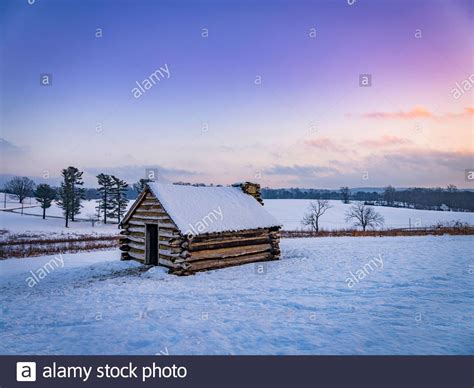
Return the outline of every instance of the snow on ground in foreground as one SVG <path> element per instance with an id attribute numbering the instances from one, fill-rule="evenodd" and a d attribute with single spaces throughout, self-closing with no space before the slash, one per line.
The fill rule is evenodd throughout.
<path id="1" fill-rule="evenodd" d="M 411 226 L 425 227 L 430 226 L 439 222 L 446 222 L 459 220 L 474 225 L 474 212 L 449 212 L 388 207 L 376 206 L 374 209 L 384 217 L 385 221 L 384 227 L 389 228 L 409 227 L 410 220 L 411 218 Z M 307 211 L 310 200 L 296 199 L 285 199 L 281 200 L 275 199 L 268 199 L 264 201 L 266 210 L 280 221 L 283 225 L 283 230 L 298 230 L 302 228 L 301 221 L 304 215 Z M 340 201 L 330 200 L 332 207 L 320 219 L 320 227 L 331 230 L 351 227 L 351 224 L 345 222 L 345 214 L 353 204 L 344 204 Z"/>
<path id="2" fill-rule="evenodd" d="M 140 264 L 133 262 L 120 262 L 117 250 L 64 255 L 64 266 L 54 270 L 35 287 L 29 288 L 26 282 L 29 269 L 35 272 L 54 256 L 0 261 L 0 297 L 1 301 L 0 354 L 306 354 L 472 354 L 474 350 L 473 318 L 474 240 L 472 236 L 417 237 L 284 239 L 282 243 L 283 260 L 267 263 L 265 275 L 257 273 L 253 264 L 202 273 L 187 277 L 164 275 L 162 269 L 144 273 Z M 382 257 L 384 268 L 376 268 L 351 289 L 346 282 L 350 271 L 355 272 L 374 257 Z"/>

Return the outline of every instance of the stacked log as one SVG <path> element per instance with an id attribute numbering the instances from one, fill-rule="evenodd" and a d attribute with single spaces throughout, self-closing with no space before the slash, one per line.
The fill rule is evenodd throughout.
<path id="1" fill-rule="evenodd" d="M 278 228 L 264 228 L 237 232 L 232 232 L 198 235 L 187 241 L 187 253 L 186 258 L 181 261 L 188 265 L 185 267 L 177 267 L 171 272 L 181 275 L 187 275 L 200 271 L 221 268 L 254 262 L 274 260 L 278 259 L 280 255 L 279 244 L 279 235 Z"/>

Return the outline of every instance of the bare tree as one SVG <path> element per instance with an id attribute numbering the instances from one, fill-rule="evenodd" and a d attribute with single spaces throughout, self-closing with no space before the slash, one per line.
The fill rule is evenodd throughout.
<path id="1" fill-rule="evenodd" d="M 373 207 L 365 205 L 364 203 L 358 203 L 353 205 L 347 213 L 345 218 L 346 222 L 352 221 L 355 226 L 360 226 L 365 232 L 367 227 L 371 228 L 375 228 L 377 226 L 382 226 L 384 223 L 384 219 L 379 213 L 375 211 Z"/>
<path id="2" fill-rule="evenodd" d="M 347 204 L 349 203 L 349 199 L 350 191 L 349 187 L 341 187 L 340 189 L 342 200 L 343 203 Z"/>
<path id="3" fill-rule="evenodd" d="M 35 184 L 32 180 L 26 177 L 20 177 L 16 176 L 10 180 L 6 185 L 6 190 L 16 196 L 22 206 L 21 210 L 21 214 L 23 214 L 24 199 L 33 194 L 33 191 Z"/>
<path id="4" fill-rule="evenodd" d="M 302 220 L 302 224 L 306 226 L 310 226 L 313 231 L 319 232 L 319 219 L 328 209 L 332 207 L 327 200 L 318 199 L 316 202 L 310 202 L 308 209 L 308 213 L 305 214 Z"/>

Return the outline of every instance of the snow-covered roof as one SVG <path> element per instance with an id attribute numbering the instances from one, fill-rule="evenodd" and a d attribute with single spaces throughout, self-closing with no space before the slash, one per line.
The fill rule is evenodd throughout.
<path id="1" fill-rule="evenodd" d="M 177 185 L 152 182 L 147 185 L 182 233 L 196 235 L 210 233 L 236 231 L 280 226 L 279 222 L 260 205 L 255 198 L 243 192 L 240 188 L 232 187 L 198 187 L 187 185 Z"/>

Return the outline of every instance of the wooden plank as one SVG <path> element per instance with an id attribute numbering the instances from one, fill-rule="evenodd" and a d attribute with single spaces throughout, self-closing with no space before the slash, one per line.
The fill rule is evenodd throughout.
<path id="1" fill-rule="evenodd" d="M 171 268 L 177 268 L 178 266 L 178 265 L 169 260 L 168 260 L 164 258 L 160 257 L 158 260 L 159 264 L 166 267 Z"/>
<path id="2" fill-rule="evenodd" d="M 148 209 L 140 207 L 141 208 L 138 208 L 134 214 L 137 215 L 147 215 L 157 217 L 165 217 L 169 219 L 169 216 L 165 212 L 157 210 L 158 209 Z"/>
<path id="3" fill-rule="evenodd" d="M 173 232 L 169 232 L 168 230 L 163 231 L 161 230 L 159 231 L 159 235 L 168 238 L 177 238 L 181 236 L 177 230 L 176 228 Z"/>
<path id="4" fill-rule="evenodd" d="M 140 233 L 144 234 L 145 232 L 145 228 L 143 224 L 143 227 L 134 226 L 129 228 L 129 231 L 133 233 Z"/>
<path id="5" fill-rule="evenodd" d="M 138 220 L 137 220 L 132 217 L 133 218 L 129 220 L 129 224 L 134 227 L 143 227 L 143 231 L 144 229 L 146 224 L 157 224 L 160 229 L 165 229 L 170 231 L 174 231 L 178 230 L 174 227 L 174 225 L 170 223 L 156 222 L 153 220 L 149 220 L 149 221 L 145 223 L 144 221 Z"/>
<path id="6" fill-rule="evenodd" d="M 159 249 L 159 256 L 165 256 L 169 258 L 178 258 L 182 256 L 178 255 L 180 254 L 167 249 Z"/>
<path id="7" fill-rule="evenodd" d="M 201 261 L 191 263 L 190 267 L 185 272 L 191 273 L 193 272 L 205 270 L 222 268 L 232 266 L 255 262 L 264 261 L 275 260 L 274 256 L 267 252 L 264 253 L 248 255 L 236 258 L 227 259 L 223 259 L 217 260 L 218 259 Z"/>
<path id="8" fill-rule="evenodd" d="M 144 215 L 136 213 L 135 212 L 131 218 L 131 220 L 147 220 L 145 221 L 151 220 L 162 221 L 162 222 L 171 224 L 169 217 L 157 216 Z"/>
<path id="9" fill-rule="evenodd" d="M 216 233 L 204 235 L 198 235 L 193 237 L 192 242 L 219 242 L 226 239 L 231 238 L 245 238 L 266 236 L 270 234 L 270 229 L 267 228 L 263 229 L 257 229 L 235 232 Z"/>
<path id="10" fill-rule="evenodd" d="M 249 245 L 256 244 L 267 243 L 271 241 L 268 235 L 264 236 L 241 238 L 237 237 L 224 239 L 218 242 L 196 242 L 198 243 L 191 242 L 188 248 L 190 252 L 212 249 L 218 249 L 231 247 L 240 246 L 248 244 Z"/>
<path id="11" fill-rule="evenodd" d="M 142 236 L 144 237 L 139 237 L 131 235 L 129 236 L 127 236 L 129 240 L 135 242 L 145 244 L 145 239 L 143 234 Z"/>
<path id="12" fill-rule="evenodd" d="M 143 262 L 145 261 L 145 256 L 144 254 L 132 251 L 128 251 L 130 252 L 127 252 L 130 257 L 132 257 L 132 258 L 140 261 Z"/>
<path id="13" fill-rule="evenodd" d="M 268 243 L 266 244 L 247 245 L 236 247 L 221 249 L 215 249 L 199 251 L 195 252 L 191 252 L 191 256 L 186 261 L 191 262 L 200 260 L 217 259 L 234 258 L 251 254 L 255 254 L 265 252 L 271 252 L 272 246 Z"/>
<path id="14" fill-rule="evenodd" d="M 128 245 L 129 247 L 134 249 L 139 250 L 145 251 L 145 244 L 143 243 L 129 242 Z"/>

